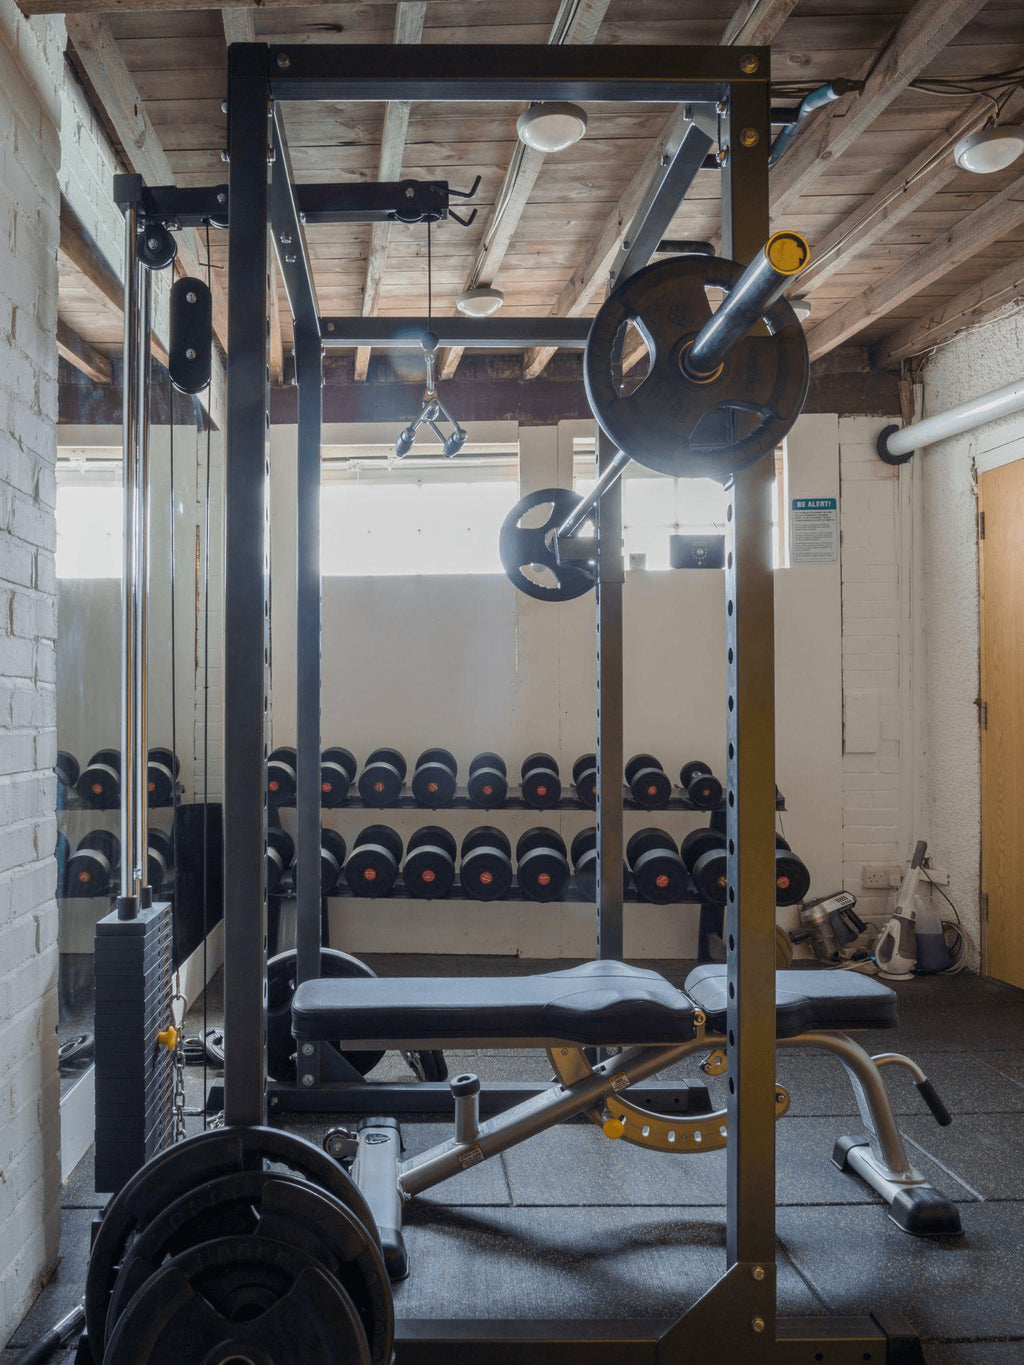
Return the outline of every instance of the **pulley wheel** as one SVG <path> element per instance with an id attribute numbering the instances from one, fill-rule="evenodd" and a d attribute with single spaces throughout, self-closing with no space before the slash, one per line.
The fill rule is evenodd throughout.
<path id="1" fill-rule="evenodd" d="M 732 346 L 717 372 L 706 378 L 694 378 L 685 370 L 685 354 L 712 314 L 707 289 L 729 294 L 743 275 L 743 266 L 721 258 L 681 256 L 655 263 L 629 277 L 610 294 L 591 325 L 584 358 L 584 378 L 588 398 L 597 421 L 617 448 L 645 467 L 676 477 L 713 477 L 723 482 L 776 447 L 791 429 L 802 408 L 808 387 L 809 361 L 803 330 L 789 302 L 781 297 L 762 314 L 768 335 L 747 335 Z M 624 335 L 630 323 L 643 338 L 649 353 L 649 373 L 634 387 L 623 393 L 620 362 Z"/>
<path id="2" fill-rule="evenodd" d="M 230 1174 L 261 1169 L 263 1162 L 281 1166 L 327 1191 L 353 1212 L 374 1238 L 379 1236 L 372 1214 L 361 1192 L 342 1167 L 309 1141 L 281 1130 L 262 1127 L 241 1126 L 208 1130 L 169 1147 L 145 1164 L 110 1200 L 96 1232 L 90 1256 L 85 1295 L 86 1325 L 90 1342 L 102 1343 L 106 1336 L 106 1318 L 118 1268 L 136 1237 L 172 1203 L 205 1182 Z"/>
<path id="3" fill-rule="evenodd" d="M 297 983 L 297 956 L 295 950 L 288 950 L 270 959 L 267 968 L 267 1063 L 269 1076 L 278 1081 L 292 1083 L 296 1078 L 296 1046 L 291 1029 L 291 1006 Z M 320 978 L 335 979 L 376 976 L 374 972 L 359 959 L 339 950 L 323 947 L 320 952 Z M 365 1075 L 375 1067 L 385 1054 L 382 1050 L 342 1052 L 340 1044 L 334 1043 L 335 1047 L 360 1074 Z"/>
<path id="4" fill-rule="evenodd" d="M 529 493 L 516 504 L 505 518 L 499 536 L 499 552 L 506 575 L 517 589 L 538 600 L 562 602 L 578 597 L 594 588 L 595 575 L 591 565 L 580 562 L 560 562 L 556 542 L 557 530 L 583 499 L 570 489 L 548 488 Z"/>
<path id="5" fill-rule="evenodd" d="M 371 1365 L 370 1348 L 356 1308 L 341 1282 L 317 1265 L 313 1257 L 289 1245 L 256 1236 L 223 1237 L 188 1249 L 154 1273 L 130 1301 L 116 1324 L 102 1359 L 109 1365 Z"/>
<path id="6" fill-rule="evenodd" d="M 177 1199 L 141 1231 L 118 1271 L 107 1315 L 107 1341 L 111 1339 L 117 1322 L 131 1299 L 170 1258 L 219 1237 L 257 1237 L 283 1243 L 311 1256 L 318 1266 L 340 1280 L 354 1303 L 370 1343 L 371 1357 L 375 1362 L 390 1362 L 393 1340 L 393 1318 L 390 1287 L 381 1249 L 354 1213 L 333 1196 L 303 1180 L 269 1171 L 246 1171 L 206 1182 Z"/>

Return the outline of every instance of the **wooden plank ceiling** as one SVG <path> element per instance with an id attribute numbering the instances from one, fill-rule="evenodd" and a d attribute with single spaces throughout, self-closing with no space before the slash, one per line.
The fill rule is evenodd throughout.
<path id="1" fill-rule="evenodd" d="M 224 180 L 226 32 L 272 43 L 390 43 L 397 32 L 429 49 L 431 44 L 577 42 L 702 44 L 771 41 L 776 105 L 794 107 L 802 93 L 839 76 L 864 81 L 864 87 L 807 119 L 771 175 L 776 225 L 797 228 L 811 239 L 816 261 L 800 290 L 812 307 L 806 330 L 815 358 L 847 342 L 872 347 L 880 364 L 895 365 L 1017 297 L 1024 272 L 1014 267 L 1024 248 L 1024 161 L 988 177 L 958 171 L 951 154 L 956 137 L 993 119 L 1024 122 L 1024 38 L 1020 0 L 677 0 L 428 0 L 397 5 L 376 0 L 311 8 L 268 0 L 258 8 L 158 8 L 149 0 L 124 0 L 109 14 L 103 0 L 22 0 L 25 13 L 67 9 L 71 54 L 133 166 L 139 161 L 110 94 L 110 53 L 115 54 L 117 100 L 135 99 L 179 185 L 196 186 Z M 593 314 L 603 294 L 608 246 L 622 238 L 641 168 L 674 112 L 666 106 L 590 105 L 587 137 L 564 153 L 523 161 L 514 132 L 521 105 L 414 104 L 406 111 L 369 103 L 286 105 L 285 125 L 298 180 L 373 181 L 381 174 L 446 180 L 463 190 L 480 174 L 476 222 L 467 230 L 450 221 L 433 229 L 433 310 L 450 315 L 458 292 L 475 282 L 503 290 L 506 315 Z M 426 228 L 320 228 L 308 230 L 321 309 L 324 314 L 426 314 Z M 701 171 L 672 228 L 674 236 L 716 240 L 719 228 L 719 173 Z M 92 291 L 66 283 L 76 333 L 104 350 L 116 348 L 110 320 Z M 550 356 L 537 350 L 525 356 L 526 374 L 540 374 Z M 224 269 L 224 234 L 213 234 L 214 272 Z M 282 345 L 290 339 L 281 293 Z"/>

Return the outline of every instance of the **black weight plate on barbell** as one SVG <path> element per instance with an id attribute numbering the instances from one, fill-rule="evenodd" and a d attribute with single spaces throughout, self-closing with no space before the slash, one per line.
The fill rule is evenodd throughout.
<path id="1" fill-rule="evenodd" d="M 408 853 L 403 869 L 403 881 L 409 895 L 421 899 L 444 899 L 449 895 L 454 884 L 455 872 L 454 860 L 445 845 L 420 843 Z"/>
<path id="2" fill-rule="evenodd" d="M 630 276 L 612 291 L 591 324 L 584 359 L 584 381 L 591 410 L 615 447 L 647 468 L 675 477 L 713 477 L 723 482 L 779 445 L 800 414 L 808 387 L 809 363 L 804 331 L 785 297 L 763 310 L 768 335 L 749 335 L 734 343 L 715 375 L 703 382 L 688 377 L 682 363 L 689 345 L 712 316 L 707 288 L 730 294 L 744 274 L 741 264 L 716 257 L 678 256 L 648 266 Z M 621 390 L 622 335 L 627 323 L 636 327 L 649 349 L 649 371 L 643 380 L 624 395 Z"/>
<path id="3" fill-rule="evenodd" d="M 293 949 L 276 955 L 267 963 L 267 1069 L 270 1076 L 281 1082 L 294 1081 L 296 1076 L 296 1045 L 292 1033 L 291 1006 L 297 983 L 297 952 Z M 335 949 L 322 946 L 320 950 L 319 975 L 321 979 L 347 979 L 376 976 L 374 972 L 358 958 Z M 385 1055 L 383 1050 L 361 1051 L 343 1051 L 338 1043 L 333 1043 L 352 1067 L 365 1076 Z"/>
<path id="4" fill-rule="evenodd" d="M 117 1274 L 107 1314 L 107 1341 L 129 1300 L 168 1260 L 206 1242 L 225 1236 L 254 1236 L 284 1243 L 310 1255 L 319 1267 L 339 1279 L 353 1301 L 365 1330 L 374 1362 L 390 1362 L 393 1339 L 390 1286 L 381 1248 L 355 1214 L 334 1196 L 304 1180 L 271 1171 L 256 1170 L 236 1173 L 208 1181 L 175 1200 L 138 1234 Z"/>
<path id="5" fill-rule="evenodd" d="M 680 853 L 685 866 L 691 872 L 698 859 L 706 852 L 713 849 L 726 847 L 727 841 L 726 836 L 723 832 L 706 827 L 690 831 L 681 843 Z"/>
<path id="6" fill-rule="evenodd" d="M 333 746 L 324 750 L 321 756 L 321 803 L 324 808 L 335 808 L 344 805 L 358 768 L 357 762 L 352 752 L 340 746 Z"/>
<path id="7" fill-rule="evenodd" d="M 438 846 L 445 851 L 453 862 L 457 856 L 458 846 L 455 838 L 448 829 L 440 826 L 429 825 L 418 828 L 409 838 L 406 847 L 406 854 L 411 854 L 413 850 L 423 845 L 431 845 Z"/>
<path id="8" fill-rule="evenodd" d="M 86 1325 L 90 1342 L 104 1342 L 106 1317 L 117 1271 L 136 1236 L 173 1201 L 209 1180 L 246 1170 L 259 1169 L 262 1161 L 282 1166 L 328 1191 L 353 1212 L 374 1238 L 379 1238 L 374 1218 L 361 1192 L 345 1170 L 318 1147 L 299 1136 L 277 1129 L 255 1126 L 236 1126 L 207 1130 L 166 1148 L 142 1166 L 108 1202 L 94 1236 L 89 1262 L 85 1294 Z"/>
<path id="9" fill-rule="evenodd" d="M 306 1253 L 288 1244 L 256 1236 L 221 1237 L 188 1249 L 159 1268 L 129 1301 L 114 1328 L 102 1359 L 108 1365 L 260 1365 L 371 1365 L 370 1346 L 355 1306 L 343 1285 Z"/>
<path id="10" fill-rule="evenodd" d="M 549 902 L 563 899 L 570 877 L 570 868 L 565 855 L 552 845 L 531 847 L 517 859 L 516 875 L 520 891 L 529 899 L 542 902 Z"/>
<path id="11" fill-rule="evenodd" d="M 658 827 L 646 827 L 637 831 L 630 837 L 626 847 L 626 859 L 631 869 L 643 854 L 653 849 L 668 849 L 674 854 L 676 850 L 674 841 L 666 831 Z"/>
<path id="12" fill-rule="evenodd" d="M 593 567 L 575 562 L 560 563 L 555 542 L 556 531 L 583 499 L 570 489 L 546 488 L 528 494 L 515 504 L 504 520 L 499 535 L 499 554 L 507 577 L 518 590 L 538 600 L 560 602 L 574 599 L 593 589 L 596 580 Z M 549 509 L 543 520 L 537 523 L 544 507 Z"/>
<path id="13" fill-rule="evenodd" d="M 805 899 L 810 888 L 810 873 L 802 860 L 788 849 L 779 848 L 776 852 L 776 905 L 785 906 L 797 904 Z"/>
<path id="14" fill-rule="evenodd" d="M 727 850 L 724 844 L 716 848 L 710 848 L 694 861 L 691 873 L 696 892 L 702 900 L 715 903 L 725 903 L 727 896 L 728 879 L 727 870 Z"/>

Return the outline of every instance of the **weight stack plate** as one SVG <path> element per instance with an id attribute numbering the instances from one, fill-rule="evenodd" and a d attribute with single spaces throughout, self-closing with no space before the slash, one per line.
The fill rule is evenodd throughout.
<path id="1" fill-rule="evenodd" d="M 173 1065 L 170 1051 L 157 1042 L 157 1033 L 170 1023 L 173 967 L 172 919 L 170 902 L 158 902 L 132 920 L 118 920 L 116 910 L 96 924 L 94 967 L 96 991 L 95 1022 L 95 1073 L 96 1095 L 95 1188 L 100 1193 L 115 1192 L 149 1159 L 170 1143 L 172 1135 Z"/>

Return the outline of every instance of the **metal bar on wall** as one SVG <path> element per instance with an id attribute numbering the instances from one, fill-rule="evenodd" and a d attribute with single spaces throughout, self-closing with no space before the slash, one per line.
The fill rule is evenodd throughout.
<path id="1" fill-rule="evenodd" d="M 460 316 L 451 318 L 433 317 L 430 325 L 441 346 L 467 346 L 476 349 L 518 349 L 533 345 L 551 345 L 563 349 L 584 350 L 589 332 L 591 320 L 584 318 L 552 318 L 548 317 L 472 319 Z M 324 348 L 349 348 L 366 345 L 420 350 L 425 321 L 423 317 L 393 317 L 323 317 L 320 322 Z"/>
<path id="2" fill-rule="evenodd" d="M 596 889 L 596 958 L 621 960 L 624 954 L 623 897 L 622 869 L 624 832 L 622 777 L 623 765 L 623 620 L 622 482 L 615 479 L 597 505 L 598 555 L 598 578 L 596 590 L 597 778 L 597 845 L 599 852 Z M 596 465 L 598 479 L 617 460 L 618 450 L 598 427 Z"/>
<path id="3" fill-rule="evenodd" d="M 321 914 L 320 808 L 322 592 L 320 554 L 321 523 L 320 514 L 322 414 L 322 351 L 318 335 L 296 334 L 296 378 L 298 389 L 296 567 L 296 739 L 297 763 L 296 828 L 296 980 L 300 982 L 320 976 Z"/>
<path id="4" fill-rule="evenodd" d="M 729 1000 L 727 1045 L 729 1093 L 727 1256 L 731 1266 L 740 1263 L 762 1267 L 766 1291 L 757 1314 L 768 1337 L 775 1333 L 775 1028 L 775 937 L 774 834 L 775 817 L 774 602 L 771 501 L 774 460 L 767 456 L 735 476 L 730 512 L 726 574 L 727 652 L 727 796 L 728 890 L 726 937 Z M 723 171 L 723 254 L 746 265 L 769 235 L 768 164 L 768 82 L 734 88 L 723 121 L 723 140 L 729 151 Z"/>
<path id="5" fill-rule="evenodd" d="M 260 1124 L 265 1118 L 265 970 L 267 913 L 265 887 L 266 793 L 265 762 L 269 597 L 267 534 L 269 447 L 268 319 L 268 184 L 271 141 L 265 45 L 243 44 L 230 47 L 228 120 L 231 212 L 228 259 L 228 309 L 230 344 L 227 366 L 227 425 L 225 449 L 225 595 L 224 852 L 224 1028 L 230 1043 L 225 1055 L 225 1123 Z"/>

